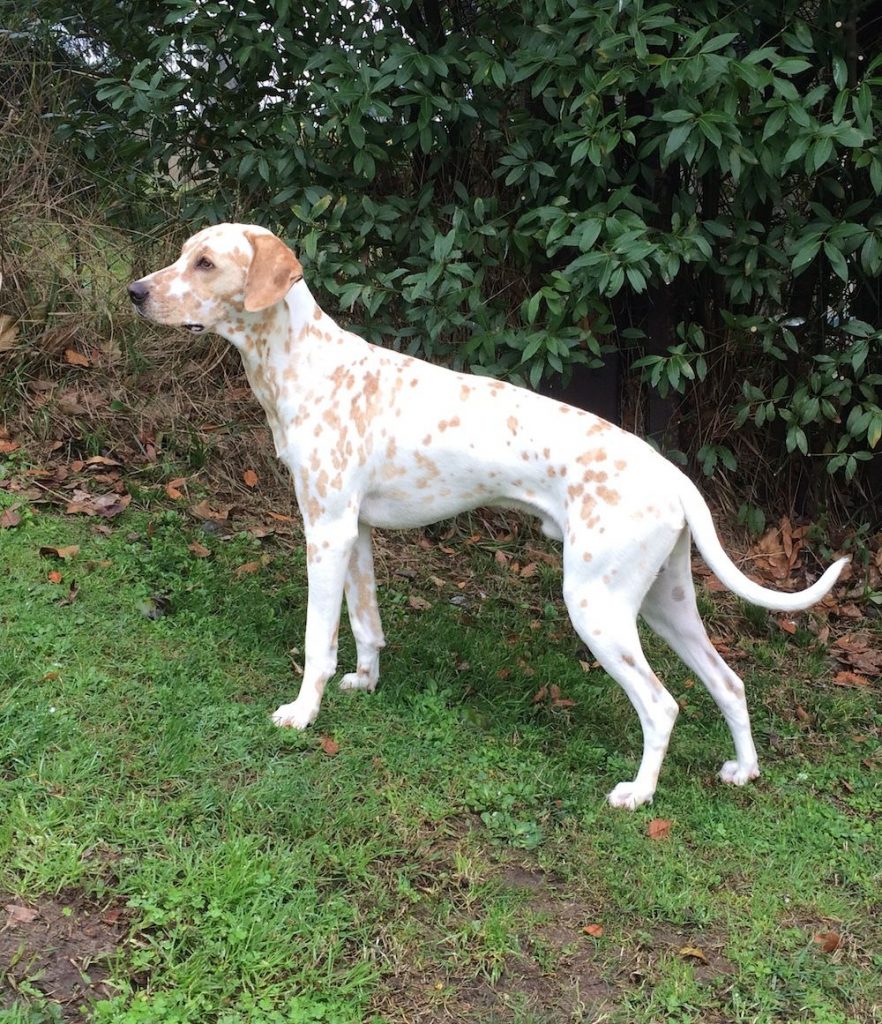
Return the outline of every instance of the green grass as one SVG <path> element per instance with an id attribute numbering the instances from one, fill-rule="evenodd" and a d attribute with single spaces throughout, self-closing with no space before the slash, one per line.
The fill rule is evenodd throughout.
<path id="1" fill-rule="evenodd" d="M 731 741 L 713 704 L 678 662 L 647 637 L 650 657 L 683 707 L 653 807 L 629 814 L 607 808 L 604 793 L 635 770 L 641 746 L 637 718 L 619 690 L 587 660 L 555 597 L 556 574 L 511 584 L 489 555 L 467 548 L 448 564 L 475 572 L 464 590 L 390 576 L 380 593 L 387 639 L 381 688 L 373 696 L 328 690 L 318 723 L 304 735 L 272 728 L 268 714 L 296 693 L 305 609 L 303 554 L 265 546 L 245 535 L 222 541 L 172 512 L 126 512 L 105 537 L 86 521 L 26 511 L 21 525 L 0 535 L 0 896 L 35 905 L 48 896 L 122 910 L 122 939 L 109 964 L 108 998 L 71 1019 L 113 1024 L 352 1024 L 367 1021 L 561 1022 L 867 1022 L 882 1019 L 880 692 L 835 688 L 826 658 L 807 633 L 795 639 L 741 617 L 744 671 L 764 776 L 756 785 L 737 791 L 714 782 Z M 39 1024 L 60 1018 L 35 976 L 0 1003 L 0 1021 Z M 577 706 L 557 709 L 532 698 L 542 683 L 555 683 Z M 63 565 L 40 556 L 40 546 L 74 544 L 81 550 Z M 647 839 L 647 823 L 656 816 L 674 822 L 667 842 Z M 840 948 L 824 953 L 812 938 L 830 930 L 842 936 Z M 426 612 L 408 606 L 412 585 L 434 605 Z M 195 539 L 212 549 L 211 559 L 197 559 L 186 547 Z M 256 574 L 235 572 L 264 553 L 271 556 Z M 354 663 L 348 633 L 341 644 L 341 670 Z M 336 757 L 321 751 L 322 733 L 340 744 Z M 74 578 L 80 590 L 72 603 L 61 604 Z M 589 922 L 603 925 L 598 939 L 582 932 Z M 680 951 L 697 946 L 705 960 Z"/>

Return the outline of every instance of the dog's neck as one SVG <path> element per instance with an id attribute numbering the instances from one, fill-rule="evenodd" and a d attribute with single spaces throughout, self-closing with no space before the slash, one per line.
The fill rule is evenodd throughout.
<path id="1" fill-rule="evenodd" d="M 303 376 L 301 369 L 308 358 L 310 343 L 316 336 L 320 337 L 334 322 L 320 310 L 304 280 L 299 279 L 281 301 L 259 312 L 241 314 L 217 327 L 218 332 L 239 350 L 249 382 L 274 429 L 283 419 L 282 404 L 296 404 Z"/>

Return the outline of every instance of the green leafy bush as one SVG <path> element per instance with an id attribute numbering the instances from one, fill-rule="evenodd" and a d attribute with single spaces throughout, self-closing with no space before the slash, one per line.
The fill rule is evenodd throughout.
<path id="1" fill-rule="evenodd" d="M 43 5 L 60 49 L 88 64 L 94 85 L 67 114 L 65 135 L 93 160 L 115 160 L 141 192 L 145 176 L 179 190 L 191 221 L 250 216 L 280 230 L 301 247 L 313 285 L 349 314 L 371 340 L 535 386 L 545 377 L 624 352 L 656 392 L 683 395 L 682 411 L 697 426 L 689 445 L 706 472 L 734 468 L 749 450 L 751 479 L 765 459 L 779 466 L 788 452 L 811 490 L 829 472 L 870 487 L 880 472 L 869 463 L 882 435 L 879 280 L 882 269 L 882 145 L 878 140 L 882 56 L 858 49 L 877 40 L 868 5 L 854 4 L 844 23 L 841 5 L 740 4 L 703 0 L 687 6 L 626 0 L 528 0 L 524 3 L 418 0 L 292 5 L 289 0 L 170 0 L 131 5 L 89 0 L 72 16 L 67 5 Z"/>

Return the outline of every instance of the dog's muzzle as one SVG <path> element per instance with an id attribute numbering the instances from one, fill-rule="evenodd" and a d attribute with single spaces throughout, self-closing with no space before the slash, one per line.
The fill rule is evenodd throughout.
<path id="1" fill-rule="evenodd" d="M 137 313 L 143 317 L 148 316 L 143 308 L 149 297 L 150 291 L 149 287 L 139 280 L 128 285 L 127 289 L 129 297 Z M 195 334 L 202 333 L 206 330 L 205 324 L 197 323 L 185 323 L 181 325 L 185 330 Z"/>

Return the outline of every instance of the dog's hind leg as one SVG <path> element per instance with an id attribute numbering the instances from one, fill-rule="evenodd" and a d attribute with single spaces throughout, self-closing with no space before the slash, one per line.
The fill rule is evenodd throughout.
<path id="1" fill-rule="evenodd" d="M 612 806 L 630 809 L 652 801 L 664 757 L 678 712 L 678 705 L 649 666 L 642 649 L 636 625 L 636 606 L 632 596 L 612 588 L 603 581 L 604 574 L 587 578 L 577 567 L 567 572 L 567 560 L 565 551 L 564 597 L 570 616 L 579 635 L 606 671 L 623 689 L 637 712 L 642 727 L 644 746 L 639 768 L 634 780 L 620 783 L 607 795 Z"/>
<path id="2" fill-rule="evenodd" d="M 370 527 L 360 522 L 357 541 L 351 555 L 344 586 L 348 614 L 357 650 L 357 672 L 345 674 L 340 683 L 340 689 L 374 691 L 379 677 L 379 652 L 385 644 L 377 600 Z"/>
<path id="3" fill-rule="evenodd" d="M 724 762 L 719 777 L 725 782 L 742 785 L 759 775 L 757 755 L 752 736 L 743 682 L 712 646 L 698 612 L 690 566 L 690 537 L 688 529 L 683 529 L 668 559 L 644 599 L 640 612 L 647 623 L 703 682 L 720 709 L 730 729 L 736 750 L 736 760 Z"/>

